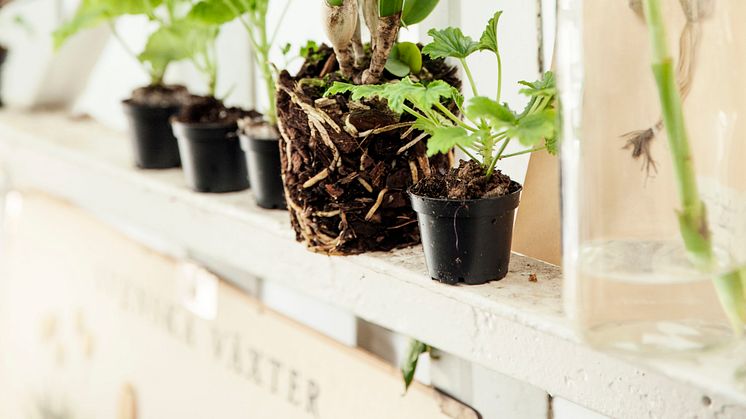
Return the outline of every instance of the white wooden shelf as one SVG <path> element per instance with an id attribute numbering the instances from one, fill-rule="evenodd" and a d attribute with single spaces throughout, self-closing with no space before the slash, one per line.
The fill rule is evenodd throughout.
<path id="1" fill-rule="evenodd" d="M 187 189 L 180 170 L 144 171 L 133 169 L 126 135 L 108 130 L 93 122 L 70 119 L 60 112 L 27 113 L 4 111 L 0 113 L 0 165 L 14 188 L 33 188 L 61 197 L 128 231 L 148 236 L 148 243 L 158 243 L 175 255 L 218 261 L 262 279 L 279 282 L 295 290 L 348 311 L 368 321 L 421 340 L 447 352 L 534 385 L 551 393 L 613 417 L 710 417 L 719 414 L 725 417 L 746 417 L 746 384 L 737 373 L 746 362 L 746 351 L 738 349 L 688 359 L 648 360 L 624 359 L 594 351 L 575 339 L 571 326 L 562 313 L 560 268 L 517 255 L 512 260 L 510 275 L 502 281 L 475 287 L 441 285 L 427 277 L 421 248 L 346 257 L 329 257 L 308 252 L 302 245 L 295 242 L 286 212 L 261 210 L 253 203 L 249 192 L 219 195 L 193 193 Z M 536 274 L 539 282 L 529 282 L 530 274 Z"/>

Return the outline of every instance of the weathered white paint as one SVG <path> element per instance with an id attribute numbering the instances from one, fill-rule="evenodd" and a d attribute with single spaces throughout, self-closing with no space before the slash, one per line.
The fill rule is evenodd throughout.
<path id="1" fill-rule="evenodd" d="M 440 389 L 476 409 L 486 419 L 499 418 L 544 419 L 549 418 L 549 395 L 541 389 L 526 383 L 490 370 L 481 366 L 447 354 L 437 353 L 431 364 L 433 383 Z"/>
<path id="2" fill-rule="evenodd" d="M 420 248 L 342 258 L 333 258 L 311 253 L 295 242 L 285 212 L 259 210 L 248 192 L 222 195 L 195 194 L 187 189 L 178 170 L 149 172 L 132 170 L 126 137 L 89 122 L 73 122 L 58 114 L 0 113 L 0 161 L 16 188 L 36 188 L 57 195 L 121 225 L 136 226 L 175 245 L 285 286 L 354 314 L 366 320 L 405 335 L 414 337 L 443 350 L 612 417 L 709 417 L 721 411 L 732 417 L 746 417 L 746 388 L 736 373 L 746 360 L 741 347 L 725 353 L 712 353 L 691 359 L 627 360 L 594 351 L 576 341 L 570 324 L 562 314 L 560 274 L 558 268 L 515 255 L 509 276 L 504 281 L 476 287 L 453 287 L 437 284 L 427 277 Z M 537 273 L 539 282 L 528 282 L 529 273 Z M 711 403 L 702 403 L 705 395 Z"/>
<path id="3" fill-rule="evenodd" d="M 608 416 L 603 415 L 561 398 L 553 398 L 551 402 L 552 404 L 552 419 L 607 419 Z"/>

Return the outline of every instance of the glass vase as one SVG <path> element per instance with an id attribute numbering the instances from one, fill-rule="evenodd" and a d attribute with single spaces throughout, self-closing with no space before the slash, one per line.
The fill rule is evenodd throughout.
<path id="1" fill-rule="evenodd" d="M 746 310 L 742 281 L 746 281 L 746 94 L 746 2 L 741 0 L 659 0 L 688 137 L 689 157 L 683 160 L 669 137 L 652 65 L 651 35 L 641 0 L 558 0 L 558 85 L 560 92 L 562 128 L 563 237 L 566 311 L 583 338 L 594 346 L 610 350 L 649 354 L 662 354 L 706 350 L 731 342 L 742 333 Z M 695 193 L 703 204 L 698 228 L 691 232 L 683 218 L 691 214 L 682 197 Z M 691 163 L 689 183 L 680 164 Z M 707 250 L 694 249 L 698 238 Z M 707 263 L 697 256 L 708 252 Z"/>

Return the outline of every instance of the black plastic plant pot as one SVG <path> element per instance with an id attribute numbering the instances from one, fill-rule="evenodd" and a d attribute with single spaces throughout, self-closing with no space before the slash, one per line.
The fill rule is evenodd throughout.
<path id="1" fill-rule="evenodd" d="M 413 209 L 417 213 L 427 267 L 431 278 L 440 282 L 453 285 L 463 282 L 468 285 L 478 285 L 504 278 L 508 272 L 511 253 L 512 235 L 515 213 L 520 201 L 521 186 L 515 192 L 498 198 L 487 198 L 472 200 L 454 200 L 430 198 L 409 193 Z"/>
<path id="2" fill-rule="evenodd" d="M 286 209 L 286 203 L 281 171 L 281 165 L 279 145 L 279 138 L 264 138 L 252 136 L 240 135 L 241 146 L 246 157 L 251 188 L 257 203 L 260 207 L 268 209 Z"/>
<path id="3" fill-rule="evenodd" d="M 129 100 L 124 100 L 123 106 L 129 122 L 131 132 L 135 163 L 137 167 L 144 169 L 163 169 L 179 167 L 181 163 L 177 140 L 174 135 L 170 122 L 170 118 L 177 114 L 180 108 L 176 106 L 172 107 L 154 107 L 136 104 Z"/>
<path id="4" fill-rule="evenodd" d="M 245 157 L 239 143 L 236 124 L 187 124 L 172 120 L 173 129 L 178 141 L 182 164 L 187 184 L 192 189 L 198 192 L 215 193 L 235 192 L 247 189 L 249 184 Z"/>
<path id="5" fill-rule="evenodd" d="M 0 45 L 0 108 L 4 107 L 4 104 L 2 96 L 2 79 L 4 63 L 7 57 L 8 51 L 4 47 Z"/>

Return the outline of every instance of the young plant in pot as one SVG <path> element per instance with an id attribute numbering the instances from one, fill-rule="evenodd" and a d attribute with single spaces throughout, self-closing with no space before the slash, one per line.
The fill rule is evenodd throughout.
<path id="1" fill-rule="evenodd" d="M 170 64 L 177 61 L 188 58 L 188 50 L 182 43 L 173 48 L 167 47 L 169 39 L 183 32 L 183 17 L 177 14 L 189 4 L 189 0 L 139 0 L 131 1 L 109 0 L 83 0 L 71 20 L 62 25 L 54 34 L 55 47 L 59 48 L 72 36 L 82 30 L 106 23 L 122 46 L 140 65 L 149 78 L 149 84 L 134 90 L 130 98 L 123 101 L 123 106 L 131 127 L 135 164 L 142 169 L 163 169 L 181 166 L 177 141 L 173 134 L 169 121 L 189 99 L 190 95 L 185 86 L 165 84 L 164 78 Z M 116 30 L 116 19 L 126 15 L 144 15 L 157 26 L 150 36 L 144 50 L 137 55 L 126 43 Z"/>
<path id="2" fill-rule="evenodd" d="M 187 184 L 192 189 L 199 192 L 221 193 L 245 190 L 249 187 L 249 182 L 245 157 L 240 145 L 238 135 L 238 121 L 244 118 L 255 118 L 260 116 L 255 112 L 226 106 L 221 99 L 216 98 L 216 92 L 218 68 L 216 42 L 224 20 L 214 16 L 224 14 L 226 9 L 213 7 L 212 3 L 204 1 L 196 3 L 187 16 L 184 32 L 170 41 L 179 44 L 187 42 L 189 46 L 189 58 L 195 66 L 207 79 L 208 91 L 207 96 L 193 96 L 190 101 L 172 121 L 173 128 L 178 140 Z"/>
<path id="3" fill-rule="evenodd" d="M 420 22 L 435 6 L 438 1 L 340 0 L 322 0 L 326 21 L 326 30 L 334 48 L 325 46 L 308 48 L 306 61 L 295 77 L 283 71 L 278 78 L 277 110 L 283 177 L 291 220 L 298 240 L 305 243 L 310 250 L 333 255 L 344 255 L 379 250 L 389 250 L 419 243 L 420 237 L 415 215 L 406 198 L 406 189 L 424 176 L 447 171 L 451 164 L 449 156 L 441 155 L 428 159 L 422 138 L 428 136 L 414 127 L 415 118 L 408 114 L 392 112 L 384 101 L 377 99 L 356 100 L 348 94 L 324 95 L 334 81 L 343 81 L 366 88 L 372 83 L 396 81 L 405 76 L 428 83 L 439 80 L 446 86 L 460 86 L 457 68 L 446 64 L 444 59 L 423 57 L 418 46 L 410 43 L 396 43 L 400 25 Z M 359 35 L 363 17 L 372 34 L 370 47 L 364 46 Z"/>
<path id="4" fill-rule="evenodd" d="M 522 93 L 531 98 L 524 110 L 517 113 L 501 102 L 502 63 L 498 46 L 497 29 L 501 11 L 491 19 L 479 42 L 463 34 L 460 29 L 430 30 L 433 42 L 423 48 L 423 53 L 433 58 L 455 58 L 461 63 L 468 78 L 474 97 L 467 102 L 459 91 L 439 82 L 419 83 L 407 78 L 399 82 L 373 86 L 357 86 L 335 82 L 329 93 L 351 92 L 353 98 L 385 98 L 392 110 L 410 115 L 416 119 L 415 127 L 431 134 L 427 144 L 428 155 L 447 153 L 456 148 L 469 157 L 468 161 L 461 161 L 460 166 L 444 175 L 440 174 L 425 177 L 408 190 L 412 205 L 418 216 L 428 270 L 432 278 L 448 284 L 460 283 L 479 284 L 501 279 L 507 274 L 511 251 L 512 229 L 522 187 L 495 168 L 505 158 L 541 151 L 556 154 L 555 87 L 553 73 L 547 73 L 535 83 L 522 82 Z M 481 96 L 466 59 L 479 51 L 488 51 L 495 54 L 498 64 L 498 88 L 495 97 Z M 464 118 L 459 117 L 444 105 L 444 100 L 455 102 Z M 507 145 L 516 142 L 526 148 L 518 152 L 506 153 Z"/>
<path id="5" fill-rule="evenodd" d="M 267 17 L 270 0 L 239 1 L 235 0 L 202 0 L 198 6 L 199 16 L 204 22 L 211 24 L 223 24 L 237 19 L 245 29 L 252 48 L 253 58 L 262 79 L 266 97 L 269 105 L 263 116 L 244 118 L 238 121 L 240 143 L 246 157 L 252 193 L 260 207 L 271 209 L 286 209 L 284 189 L 281 176 L 279 142 L 279 136 L 277 128 L 276 97 L 276 79 L 269 57 L 278 30 L 282 25 L 282 17 L 272 35 L 269 31 Z M 283 18 L 292 0 L 286 3 L 286 8 L 281 15 Z"/>

